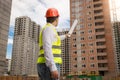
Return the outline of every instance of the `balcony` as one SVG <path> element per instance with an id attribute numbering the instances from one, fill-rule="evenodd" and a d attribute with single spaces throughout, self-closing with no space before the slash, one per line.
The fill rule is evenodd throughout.
<path id="1" fill-rule="evenodd" d="M 102 49 L 97 49 L 97 53 L 100 54 L 107 54 L 106 51 L 106 49 L 104 48 Z M 98 59 L 100 59 L 101 56 L 98 55 Z"/>
<path id="2" fill-rule="evenodd" d="M 94 18 L 95 22 L 104 22 L 104 16 L 102 15 L 98 16 L 95 16 Z"/>
<path id="3" fill-rule="evenodd" d="M 93 4 L 98 4 L 103 2 L 100 0 L 93 0 Z"/>
<path id="4" fill-rule="evenodd" d="M 99 2 L 99 1 L 95 3 L 97 4 L 94 4 L 94 11 L 97 10 L 98 10 L 98 11 L 103 9 L 102 5 L 103 7 L 103 5 L 101 1 Z"/>
<path id="5" fill-rule="evenodd" d="M 103 32 L 105 30 L 104 27 L 103 27 L 96 29 L 95 27 L 95 32 Z"/>
<path id="6" fill-rule="evenodd" d="M 94 7 L 94 11 L 97 10 L 102 10 L 104 8 L 101 6 L 99 7 Z"/>
<path id="7" fill-rule="evenodd" d="M 106 45 L 101 45 L 97 46 L 98 49 L 102 48 L 106 48 Z"/>
<path id="8" fill-rule="evenodd" d="M 96 42 L 106 41 L 106 39 L 104 38 L 100 39 L 97 39 Z"/>
<path id="9" fill-rule="evenodd" d="M 98 52 L 97 55 L 100 56 L 106 56 L 108 54 L 105 52 Z"/>
<path id="10" fill-rule="evenodd" d="M 102 59 L 104 60 L 98 60 L 98 63 L 108 63 L 107 59 Z"/>
<path id="11" fill-rule="evenodd" d="M 104 19 L 95 19 L 95 22 L 104 22 Z"/>
<path id="12" fill-rule="evenodd" d="M 94 34 L 99 35 L 104 35 L 105 34 L 104 30 L 103 32 L 97 32 Z"/>
<path id="13" fill-rule="evenodd" d="M 99 25 L 94 28 L 96 29 L 105 28 L 104 25 Z"/>
<path id="14" fill-rule="evenodd" d="M 102 13 L 103 15 L 103 9 L 99 9 L 101 10 L 94 10 L 94 14 L 99 14 Z M 94 16 L 95 16 L 96 15 L 94 15 Z"/>
<path id="15" fill-rule="evenodd" d="M 103 71 L 108 70 L 108 64 L 106 63 L 98 63 L 98 69 L 99 71 Z"/>
<path id="16" fill-rule="evenodd" d="M 94 20 L 100 22 L 104 22 L 104 16 L 102 15 L 98 15 L 100 16 L 94 16 Z"/>
<path id="17" fill-rule="evenodd" d="M 96 39 L 104 39 L 105 37 L 105 35 L 96 35 Z"/>
<path id="18" fill-rule="evenodd" d="M 107 56 L 97 56 L 98 64 L 99 67 L 103 67 L 104 63 L 105 65 L 108 61 L 107 60 Z M 102 65 L 102 66 L 101 66 L 101 65 Z"/>
<path id="19" fill-rule="evenodd" d="M 104 21 L 100 21 L 102 22 L 95 22 L 95 26 L 103 26 L 104 25 Z"/>
<path id="20" fill-rule="evenodd" d="M 103 12 L 104 11 L 99 11 L 101 12 L 94 12 L 94 16 L 97 16 L 104 15 Z"/>

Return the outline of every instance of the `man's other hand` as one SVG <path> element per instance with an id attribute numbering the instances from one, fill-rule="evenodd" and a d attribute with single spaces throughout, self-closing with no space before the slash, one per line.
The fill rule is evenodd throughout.
<path id="1" fill-rule="evenodd" d="M 59 75 L 58 71 L 56 70 L 57 71 L 52 71 L 51 73 L 51 77 L 55 79 L 58 79 Z"/>

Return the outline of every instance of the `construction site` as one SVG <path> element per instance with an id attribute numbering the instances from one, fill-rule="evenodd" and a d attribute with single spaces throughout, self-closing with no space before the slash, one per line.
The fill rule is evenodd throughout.
<path id="1" fill-rule="evenodd" d="M 117 1 L 120 1 L 118 0 L 70 0 L 70 26 L 71 26 L 76 18 L 79 21 L 71 37 L 62 41 L 61 49 L 63 54 L 62 55 L 63 63 L 60 69 L 61 69 L 61 75 L 60 80 L 120 80 L 120 16 L 119 14 L 120 6 L 117 6 Z M 0 76 L 0 80 L 39 80 L 38 76 L 27 76 L 37 74 L 36 63 L 35 63 L 37 59 L 38 56 L 33 53 L 38 53 L 39 50 L 38 43 L 32 43 L 35 41 L 31 41 L 31 38 L 37 42 L 38 42 L 39 25 L 38 25 L 34 22 L 28 17 L 18 17 L 17 19 L 16 17 L 15 28 L 15 40 L 16 44 L 12 44 L 14 45 L 11 66 L 10 74 L 6 76 Z M 27 30 L 30 35 L 32 35 L 30 39 L 27 38 L 29 37 L 19 37 L 20 33 L 22 34 L 23 26 L 19 27 L 20 23 L 18 22 L 20 22 L 24 23 L 22 25 L 26 25 L 27 22 L 30 26 L 35 28 L 36 29 L 30 28 L 30 29 L 25 26 L 24 26 L 24 30 L 28 29 Z M 66 30 L 62 32 L 58 32 L 60 35 L 68 33 L 68 30 Z M 30 42 L 28 46 L 26 43 L 22 45 L 21 44 L 24 43 L 24 38 Z M 27 60 L 25 56 L 23 55 L 27 53 L 31 55 L 26 55 L 29 59 Z M 6 69 L 2 66 L 1 69 L 2 70 Z M 0 65 L 4 65 L 2 60 L 2 64 L 0 64 Z M 1 71 L 2 74 L 5 71 Z M 23 75 L 24 76 L 19 76 L 19 75 Z M 20 45 L 18 46 L 19 43 Z M 19 55 L 21 54 L 22 56 Z M 16 75 L 18 76 L 13 76 Z"/>
<path id="2" fill-rule="evenodd" d="M 79 75 L 74 75 L 72 76 L 67 76 L 61 77 L 61 79 L 59 80 L 103 80 L 105 79 L 101 79 L 103 78 L 101 76 L 97 76 L 91 75 L 93 76 L 81 75 L 77 76 Z M 0 80 L 39 80 L 39 78 L 35 76 L 0 76 Z M 106 80 L 120 80 L 120 77 L 114 77 L 112 78 L 107 78 Z"/>

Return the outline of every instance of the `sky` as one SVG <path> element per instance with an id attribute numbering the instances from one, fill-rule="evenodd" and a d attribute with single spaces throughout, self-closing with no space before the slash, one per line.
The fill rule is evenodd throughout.
<path id="1" fill-rule="evenodd" d="M 110 8 L 111 14 L 111 18 L 112 22 L 114 20 L 120 21 L 120 0 L 109 0 L 110 2 Z M 114 18 L 113 20 L 113 15 L 116 15 L 116 19 Z M 114 1 L 114 2 L 113 3 L 113 1 Z M 113 8 L 113 6 L 114 6 L 114 7 Z"/>
<path id="2" fill-rule="evenodd" d="M 41 26 L 44 26 L 46 22 L 45 14 L 47 9 L 53 7 L 57 9 L 58 9 L 60 15 L 59 19 L 59 23 L 58 28 L 69 28 L 70 26 L 70 11 L 69 0 L 12 0 L 12 3 L 11 16 L 9 30 L 8 43 L 6 57 L 7 58 L 11 59 L 12 54 L 13 38 L 14 36 L 15 18 L 21 16 L 26 16 L 30 17 L 32 21 L 34 21 Z"/>
<path id="3" fill-rule="evenodd" d="M 45 17 L 46 10 L 51 7 L 53 7 L 57 9 L 58 9 L 58 10 L 60 14 L 60 16 L 58 28 L 69 28 L 70 26 L 70 8 L 69 3 L 70 3 L 69 1 L 71 0 L 12 0 L 12 4 L 11 17 L 10 21 L 9 34 L 8 39 L 7 54 L 6 52 L 7 56 L 5 57 L 10 58 L 11 58 L 12 51 L 14 32 L 15 18 L 21 16 L 26 16 L 30 17 L 32 21 L 34 21 L 41 26 L 44 26 L 46 20 Z M 117 20 L 119 20 L 120 22 L 120 0 L 115 0 L 115 2 L 117 10 L 116 9 L 117 16 Z M 111 14 L 111 18 L 113 17 Z M 111 11 L 112 13 L 112 8 Z"/>

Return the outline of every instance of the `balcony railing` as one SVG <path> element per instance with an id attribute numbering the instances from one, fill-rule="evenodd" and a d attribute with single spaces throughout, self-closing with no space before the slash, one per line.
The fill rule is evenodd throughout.
<path id="1" fill-rule="evenodd" d="M 96 14 L 103 13 L 103 9 L 99 9 L 101 10 L 94 10 L 94 14 Z"/>
<path id="2" fill-rule="evenodd" d="M 108 54 L 105 52 L 98 52 L 97 55 L 100 56 L 106 56 Z"/>
<path id="3" fill-rule="evenodd" d="M 104 25 L 98 25 L 100 26 L 96 26 L 95 29 L 104 28 Z"/>
<path id="4" fill-rule="evenodd" d="M 94 10 L 100 10 L 104 8 L 101 6 L 99 7 L 95 7 Z"/>
<path id="5" fill-rule="evenodd" d="M 100 48 L 106 48 L 106 45 L 101 45 L 97 46 L 98 50 Z"/>
<path id="6" fill-rule="evenodd" d="M 98 4 L 103 2 L 100 0 L 94 0 L 93 3 L 94 4 Z"/>
<path id="7" fill-rule="evenodd" d="M 95 11 L 94 16 L 97 16 L 104 15 L 102 11 L 98 12 L 96 12 Z"/>
<path id="8" fill-rule="evenodd" d="M 96 35 L 104 35 L 106 33 L 103 31 L 101 32 L 95 32 Z"/>
<path id="9" fill-rule="evenodd" d="M 98 67 L 98 70 L 101 71 L 108 71 L 108 67 Z"/>
<path id="10" fill-rule="evenodd" d="M 105 38 L 100 38 L 102 39 L 97 39 L 96 42 L 106 41 Z"/>
<path id="11" fill-rule="evenodd" d="M 98 60 L 98 63 L 108 63 L 107 59 L 102 59 L 104 60 Z"/>

